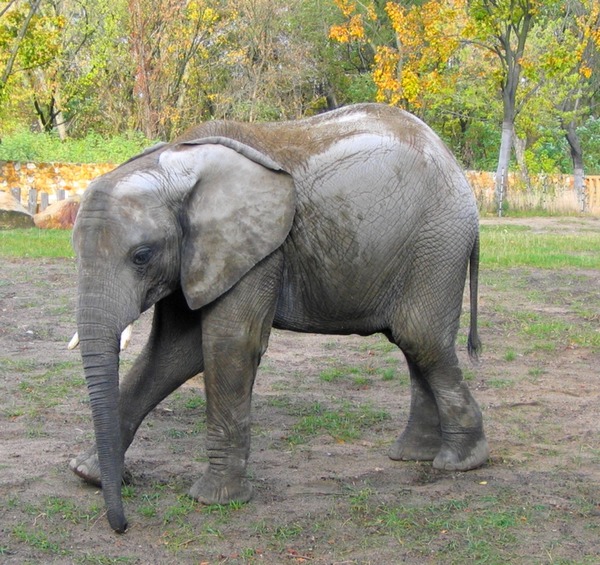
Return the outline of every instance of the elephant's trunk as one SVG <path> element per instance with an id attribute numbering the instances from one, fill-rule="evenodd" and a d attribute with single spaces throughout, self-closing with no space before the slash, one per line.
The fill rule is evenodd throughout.
<path id="1" fill-rule="evenodd" d="M 121 490 L 124 462 L 121 437 L 119 409 L 119 338 L 122 328 L 116 317 L 108 314 L 105 308 L 100 307 L 98 296 L 79 295 L 78 328 L 83 366 L 88 389 L 94 426 L 103 493 L 107 509 L 107 516 L 111 527 L 118 533 L 123 533 L 127 527 L 121 496 Z"/>

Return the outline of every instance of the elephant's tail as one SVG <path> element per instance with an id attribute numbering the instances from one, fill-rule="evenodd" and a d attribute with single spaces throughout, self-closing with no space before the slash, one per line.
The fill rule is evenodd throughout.
<path id="1" fill-rule="evenodd" d="M 469 274 L 470 296 L 470 326 L 468 338 L 468 353 L 471 358 L 477 359 L 482 346 L 478 333 L 478 284 L 479 262 L 479 234 L 477 234 L 471 253 L 469 261 Z"/>

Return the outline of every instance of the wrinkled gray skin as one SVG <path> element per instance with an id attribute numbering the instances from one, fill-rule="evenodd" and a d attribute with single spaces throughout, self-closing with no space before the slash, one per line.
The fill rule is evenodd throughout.
<path id="1" fill-rule="evenodd" d="M 418 119 L 398 109 L 369 104 L 350 107 L 301 121 L 274 124 L 204 123 L 174 142 L 149 151 L 96 180 L 85 193 L 72 237 L 78 258 L 78 329 L 96 436 L 96 446 L 70 462 L 72 470 L 91 483 L 102 484 L 110 524 L 117 533 L 127 529 L 121 497 L 125 453 L 145 416 L 165 397 L 197 373 L 204 371 L 207 402 L 207 472 L 192 486 L 190 495 L 205 504 L 250 500 L 252 490 L 245 474 L 250 445 L 250 403 L 255 374 L 273 327 L 304 332 L 365 335 L 382 332 L 405 353 L 411 377 L 411 407 L 407 427 L 389 451 L 394 460 L 432 460 L 435 469 L 466 470 L 482 465 L 489 455 L 480 410 L 463 380 L 454 349 L 467 270 L 470 263 L 471 305 L 470 352 L 477 349 L 478 216 L 475 201 L 459 166 L 436 135 Z M 155 304 L 152 332 L 142 354 L 119 385 L 119 337 L 124 328 Z"/>

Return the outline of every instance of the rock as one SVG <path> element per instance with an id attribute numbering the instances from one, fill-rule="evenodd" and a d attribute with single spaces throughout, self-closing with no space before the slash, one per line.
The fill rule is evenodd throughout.
<path id="1" fill-rule="evenodd" d="M 7 229 L 30 228 L 35 227 L 32 215 L 12 196 L 12 194 L 0 191 L 0 229 Z"/>
<path id="2" fill-rule="evenodd" d="M 33 217 L 36 227 L 44 229 L 71 229 L 75 221 L 79 208 L 80 201 L 79 197 L 72 197 L 68 199 L 57 201 L 41 212 L 37 214 Z"/>

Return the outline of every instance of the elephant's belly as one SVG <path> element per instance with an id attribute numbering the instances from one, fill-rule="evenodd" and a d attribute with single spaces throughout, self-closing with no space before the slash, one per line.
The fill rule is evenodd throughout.
<path id="1" fill-rule="evenodd" d="M 273 325 L 277 328 L 302 332 L 338 334 L 350 334 L 354 333 L 368 335 L 382 330 L 388 326 L 380 310 L 381 297 L 367 298 L 363 292 L 362 296 L 351 293 L 342 292 L 338 289 L 332 289 L 326 290 L 315 285 L 314 290 L 285 288 L 278 303 Z"/>

